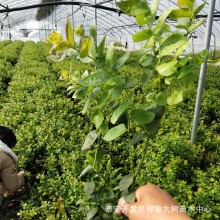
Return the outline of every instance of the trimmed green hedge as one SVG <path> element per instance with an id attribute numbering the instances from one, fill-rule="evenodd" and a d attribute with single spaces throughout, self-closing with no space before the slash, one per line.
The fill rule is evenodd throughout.
<path id="1" fill-rule="evenodd" d="M 13 64 L 13 65 L 16 64 L 18 58 L 21 50 L 23 46 L 24 43 L 22 41 L 18 40 L 11 43 L 4 47 L 0 50 L 0 59 L 4 59 L 4 60 Z"/>
<path id="2" fill-rule="evenodd" d="M 12 43 L 12 41 L 8 40 L 3 40 L 5 41 L 1 41 L 0 44 L 0 49 L 1 49 L 8 45 Z"/>

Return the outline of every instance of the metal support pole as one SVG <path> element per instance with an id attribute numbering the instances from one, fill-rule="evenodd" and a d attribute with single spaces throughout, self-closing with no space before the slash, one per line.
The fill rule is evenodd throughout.
<path id="1" fill-rule="evenodd" d="M 45 38 L 46 40 L 46 32 L 45 19 L 44 20 L 44 29 L 45 37 L 44 38 L 45 42 L 46 42 Z"/>
<path id="2" fill-rule="evenodd" d="M 55 28 L 57 32 L 57 10 L 55 5 Z"/>
<path id="3" fill-rule="evenodd" d="M 9 40 L 11 40 L 11 31 L 10 27 L 9 16 L 8 19 L 8 32 Z"/>
<path id="4" fill-rule="evenodd" d="M 54 12 L 52 10 L 52 17 L 51 15 L 52 19 L 52 31 L 53 29 L 53 14 Z"/>
<path id="5" fill-rule="evenodd" d="M 41 41 L 40 32 L 40 26 L 38 26 L 39 36 L 39 41 Z"/>
<path id="6" fill-rule="evenodd" d="M 194 39 L 193 35 L 191 36 L 192 40 L 192 53 L 194 57 L 195 52 L 194 51 L 194 42 L 193 37 Z"/>
<path id="7" fill-rule="evenodd" d="M 95 6 L 94 11 L 94 16 L 96 27 L 96 28 L 98 31 L 97 27 L 98 29 L 97 20 L 97 10 Z M 96 39 L 94 39 L 95 43 L 96 46 L 98 44 L 97 37 L 97 33 L 96 35 Z M 97 65 L 95 65 L 95 70 L 97 70 Z M 97 2 L 97 0 L 95 0 L 95 5 Z"/>
<path id="8" fill-rule="evenodd" d="M 72 6 L 72 26 L 74 27 L 75 26 L 74 21 L 74 17 L 73 12 L 74 14 L 73 8 L 73 4 Z M 73 58 L 74 62 L 74 66 L 76 63 L 76 58 L 74 54 Z M 72 1 L 73 3 L 73 0 Z"/>
<path id="9" fill-rule="evenodd" d="M 97 29 L 98 31 L 97 18 L 97 11 L 96 6 L 94 10 L 95 10 L 95 21 Z M 98 42 L 97 41 L 97 36 L 96 34 L 96 39 L 94 39 L 95 41 L 96 46 Z M 97 2 L 97 0 L 95 0 L 95 5 Z"/>
<path id="10" fill-rule="evenodd" d="M 197 131 L 199 120 L 199 116 L 201 105 L 202 97 L 203 93 L 203 89 L 205 80 L 205 76 L 207 67 L 207 63 L 205 61 L 201 66 L 199 82 L 197 94 L 197 96 L 195 108 L 193 125 L 192 129 L 191 140 L 191 145 L 195 144 L 196 141 Z M 213 17 L 214 13 L 215 5 L 216 0 L 212 0 L 210 1 L 208 17 L 207 22 L 205 40 L 205 49 L 209 49 L 211 36 L 212 30 L 213 21 Z M 206 60 L 209 58 L 207 57 L 204 59 Z"/>
<path id="11" fill-rule="evenodd" d="M 213 59 L 215 60 L 216 56 L 216 36 L 214 35 L 213 34 L 214 38 L 214 55 Z"/>

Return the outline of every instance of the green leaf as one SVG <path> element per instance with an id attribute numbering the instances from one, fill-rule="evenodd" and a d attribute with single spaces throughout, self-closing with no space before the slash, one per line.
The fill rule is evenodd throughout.
<path id="1" fill-rule="evenodd" d="M 204 62 L 204 58 L 209 55 L 209 50 L 207 49 L 205 49 L 200 52 L 194 55 L 190 61 L 189 60 L 190 64 L 200 64 Z"/>
<path id="2" fill-rule="evenodd" d="M 87 57 L 89 54 L 91 47 L 91 38 L 87 36 L 85 36 L 81 38 L 80 41 L 79 45 L 80 51 L 80 57 L 83 58 Z"/>
<path id="3" fill-rule="evenodd" d="M 155 113 L 155 117 L 153 121 L 151 123 L 143 125 L 145 129 L 147 132 L 149 138 L 154 139 L 156 136 L 160 127 L 161 122 L 161 118 L 162 118 L 165 112 L 165 106 L 156 106 L 158 107 L 153 106 L 148 108 L 148 111 L 150 111 L 154 113 Z"/>
<path id="4" fill-rule="evenodd" d="M 198 69 L 198 65 L 196 64 L 189 64 L 191 65 L 187 65 L 180 69 L 178 79 L 180 79 L 184 77 L 189 74 L 191 74 L 197 67 Z"/>
<path id="5" fill-rule="evenodd" d="M 55 51 L 58 52 L 65 50 L 69 48 L 69 42 L 67 41 L 63 41 L 61 42 L 54 47 Z"/>
<path id="6" fill-rule="evenodd" d="M 136 16 L 136 22 L 139 23 L 137 24 L 141 26 L 149 23 L 149 17 L 151 14 L 149 10 L 147 13 L 141 14 Z"/>
<path id="7" fill-rule="evenodd" d="M 106 61 L 105 59 L 106 68 L 109 69 L 111 68 L 114 56 L 114 42 L 111 42 L 108 47 L 106 55 Z"/>
<path id="8" fill-rule="evenodd" d="M 98 136 L 98 135 L 94 129 L 93 131 L 92 131 L 88 134 L 81 150 L 83 150 L 87 149 L 94 143 Z"/>
<path id="9" fill-rule="evenodd" d="M 177 31 L 173 31 L 175 32 L 170 32 L 163 36 L 160 40 L 160 44 L 163 44 L 165 40 L 169 38 L 171 36 L 175 34 L 179 34 L 179 32 Z"/>
<path id="10" fill-rule="evenodd" d="M 178 0 L 177 5 L 180 7 L 185 7 L 190 9 L 191 11 L 193 8 L 194 4 L 194 0 Z"/>
<path id="11" fill-rule="evenodd" d="M 169 15 L 170 20 L 171 19 L 175 19 L 184 17 L 188 17 L 190 18 L 192 14 L 192 11 L 190 9 L 186 8 L 180 8 L 182 9 L 177 9 L 172 11 Z"/>
<path id="12" fill-rule="evenodd" d="M 107 101 L 110 94 L 109 90 L 105 91 L 104 91 L 101 96 L 99 100 L 98 101 L 97 106 L 96 104 L 97 108 L 101 108 Z"/>
<path id="13" fill-rule="evenodd" d="M 92 201 L 96 203 L 100 203 L 102 199 L 102 195 L 101 192 L 96 192 L 94 193 L 90 196 L 90 197 Z M 102 220 L 98 218 L 98 219 L 96 218 L 98 217 L 92 219 L 95 220 L 96 219 L 97 220 Z"/>
<path id="14" fill-rule="evenodd" d="M 81 55 L 78 55 L 77 58 L 78 59 L 82 62 L 85 63 L 93 63 L 94 61 L 95 60 L 89 57 L 87 57 L 83 58 L 79 56 Z"/>
<path id="15" fill-rule="evenodd" d="M 105 152 L 103 151 L 99 151 L 99 153 L 98 151 L 96 155 L 96 152 L 91 152 L 87 153 L 87 159 L 89 162 L 90 166 L 94 166 L 95 160 L 96 158 L 96 162 L 99 163 L 101 162 L 105 154 Z"/>
<path id="16" fill-rule="evenodd" d="M 160 36 L 162 33 L 166 33 L 170 32 L 170 26 L 166 24 L 163 24 L 161 30 L 160 30 L 161 32 Z"/>
<path id="17" fill-rule="evenodd" d="M 146 98 L 148 102 L 149 101 L 155 101 L 155 99 L 157 95 L 156 93 L 151 93 L 149 94 L 148 94 Z"/>
<path id="18" fill-rule="evenodd" d="M 174 85 L 177 80 L 176 77 L 171 77 L 173 76 L 169 77 L 166 77 L 165 80 L 165 84 L 170 85 Z"/>
<path id="19" fill-rule="evenodd" d="M 163 11 L 158 19 L 155 29 L 154 28 L 153 32 L 155 35 L 158 34 L 162 27 L 164 22 L 167 18 L 169 14 L 173 11 L 173 7 L 169 7 L 167 8 Z"/>
<path id="20" fill-rule="evenodd" d="M 71 26 L 71 24 L 68 16 L 66 26 L 66 36 L 67 40 L 72 48 L 73 46 L 74 48 L 74 37 L 73 30 Z"/>
<path id="21" fill-rule="evenodd" d="M 156 67 L 156 69 L 160 75 L 165 76 L 169 76 L 171 75 L 177 71 L 177 67 L 175 66 L 178 62 L 177 60 L 173 60 L 173 61 L 166 63 L 164 63 Z"/>
<path id="22" fill-rule="evenodd" d="M 104 57 L 105 42 L 106 38 L 106 34 L 105 34 L 102 39 L 99 45 L 98 50 L 98 57 Z"/>
<path id="23" fill-rule="evenodd" d="M 167 99 L 168 97 L 166 93 L 164 92 L 160 92 L 156 97 L 155 102 L 159 105 L 166 105 L 167 103 Z"/>
<path id="24" fill-rule="evenodd" d="M 126 202 L 134 203 L 136 198 L 135 195 L 136 197 L 135 191 L 131 193 L 124 198 Z"/>
<path id="25" fill-rule="evenodd" d="M 120 81 L 118 85 L 110 90 L 110 92 L 113 98 L 116 99 L 120 97 L 125 86 L 125 80 L 124 79 Z"/>
<path id="26" fill-rule="evenodd" d="M 133 136 L 133 138 L 131 140 L 131 146 L 133 146 L 142 140 L 147 134 L 146 134 L 141 131 L 139 132 Z M 128 149 L 130 147 L 128 143 L 127 145 Z"/>
<path id="27" fill-rule="evenodd" d="M 187 55 L 179 61 L 178 66 L 178 67 L 182 67 L 186 65 L 186 64 L 189 60 L 189 59 L 191 56 L 191 54 L 189 54 Z"/>
<path id="28" fill-rule="evenodd" d="M 177 18 L 177 22 L 178 26 L 182 26 L 187 28 L 190 24 L 190 18 L 188 17 L 183 17 L 181 18 Z"/>
<path id="29" fill-rule="evenodd" d="M 87 213 L 87 220 L 91 220 L 95 215 L 97 213 L 98 209 L 93 207 L 93 208 L 90 209 Z"/>
<path id="30" fill-rule="evenodd" d="M 66 60 L 73 56 L 73 55 L 77 55 L 77 51 L 71 48 L 64 50 L 60 52 L 56 53 L 56 55 L 52 55 L 47 58 L 51 59 L 53 61 L 61 61 Z"/>
<path id="31" fill-rule="evenodd" d="M 145 54 L 140 58 L 139 62 L 142 66 L 147 67 L 145 66 L 149 66 L 153 64 L 154 64 L 155 58 L 152 54 Z"/>
<path id="32" fill-rule="evenodd" d="M 122 66 L 122 64 L 123 66 L 128 59 L 129 59 L 130 55 L 130 54 L 131 53 L 127 52 L 117 61 L 116 61 L 112 68 L 116 73 Z"/>
<path id="33" fill-rule="evenodd" d="M 134 109 L 136 110 L 132 110 L 130 114 L 132 119 L 133 120 L 138 122 L 142 124 L 144 124 L 152 122 L 155 116 L 155 114 L 151 112 L 141 109 Z"/>
<path id="34" fill-rule="evenodd" d="M 125 87 L 126 88 L 130 88 L 135 87 L 138 83 L 138 79 L 136 78 L 131 78 L 133 79 L 129 79 Z"/>
<path id="35" fill-rule="evenodd" d="M 86 182 L 84 185 L 84 192 L 88 195 L 94 194 L 93 193 L 95 190 L 95 183 L 93 182 Z"/>
<path id="36" fill-rule="evenodd" d="M 86 95 L 87 91 L 86 89 L 80 89 L 76 91 L 72 97 L 72 98 L 76 99 L 74 98 L 81 99 Z"/>
<path id="37" fill-rule="evenodd" d="M 140 0 L 127 0 L 129 1 L 117 2 L 116 4 L 121 10 L 122 11 L 126 14 L 128 15 L 135 16 L 143 14 L 149 12 L 149 10 L 150 10 L 148 5 L 147 2 L 144 2 Z"/>
<path id="38" fill-rule="evenodd" d="M 75 35 L 79 37 L 85 36 L 84 35 L 84 25 L 83 24 L 79 24 L 75 29 Z"/>
<path id="39" fill-rule="evenodd" d="M 119 187 L 120 191 L 122 191 L 128 189 L 129 187 L 133 182 L 134 176 L 132 175 L 127 175 L 125 176 L 121 179 L 119 183 Z"/>
<path id="40" fill-rule="evenodd" d="M 179 89 L 177 89 L 171 94 L 172 95 L 168 97 L 167 102 L 169 105 L 174 105 L 182 101 L 183 99 L 183 90 Z"/>
<path id="41" fill-rule="evenodd" d="M 81 82 L 82 85 L 87 87 L 90 86 L 97 86 L 102 84 L 106 82 L 110 77 L 110 76 L 106 71 L 102 69 L 98 69 L 98 70 L 94 72 L 90 75 L 84 78 Z"/>
<path id="42" fill-rule="evenodd" d="M 108 141 L 108 142 L 113 140 L 120 136 L 126 132 L 126 126 L 124 124 L 120 124 L 120 125 L 114 127 L 109 130 L 105 135 L 103 139 L 106 141 Z"/>
<path id="43" fill-rule="evenodd" d="M 77 178 L 80 178 L 90 171 L 92 168 L 91 166 L 87 166 L 81 173 L 79 177 Z M 78 202 L 78 204 L 79 204 L 79 203 Z M 77 204 L 76 203 L 76 205 L 77 205 Z"/>
<path id="44" fill-rule="evenodd" d="M 191 43 L 187 42 L 183 44 L 176 50 L 174 57 L 175 58 L 177 58 L 185 49 L 188 45 L 191 45 L 189 44 Z"/>
<path id="45" fill-rule="evenodd" d="M 104 135 L 104 133 L 105 135 L 108 130 L 108 125 L 109 124 L 106 123 L 102 124 L 99 128 L 99 130 L 100 134 Z"/>
<path id="46" fill-rule="evenodd" d="M 156 15 L 159 7 L 159 4 L 160 0 L 152 0 L 150 7 L 151 14 L 154 19 Z"/>
<path id="47" fill-rule="evenodd" d="M 83 112 L 82 113 L 84 114 L 88 111 L 91 100 L 91 93 L 90 95 L 89 93 L 88 98 L 83 109 Z"/>
<path id="48" fill-rule="evenodd" d="M 143 73 L 142 78 L 142 84 L 143 86 L 148 83 L 151 79 L 153 75 L 153 71 L 147 70 Z"/>
<path id="49" fill-rule="evenodd" d="M 202 19 L 204 20 L 201 20 L 196 23 L 191 25 L 188 31 L 191 32 L 205 22 L 206 19 Z"/>
<path id="50" fill-rule="evenodd" d="M 95 124 L 96 128 L 97 130 L 103 122 L 104 118 L 104 116 L 102 112 L 98 110 L 94 112 L 91 117 L 91 121 Z"/>
<path id="51" fill-rule="evenodd" d="M 149 39 L 152 35 L 153 34 L 151 29 L 146 29 L 142 30 L 132 36 L 133 41 L 136 42 L 144 41 Z"/>
<path id="52" fill-rule="evenodd" d="M 98 86 L 96 89 L 95 87 L 92 91 L 92 93 L 94 96 L 100 92 L 100 88 Z"/>
<path id="53" fill-rule="evenodd" d="M 84 201 L 83 199 L 79 199 L 76 203 L 76 205 L 78 205 Z"/>
<path id="54" fill-rule="evenodd" d="M 115 198 L 114 193 L 110 192 L 108 193 L 104 193 L 104 198 L 107 200 L 111 200 Z"/>
<path id="55" fill-rule="evenodd" d="M 127 102 L 122 104 L 114 111 L 110 120 L 112 124 L 115 124 L 122 113 L 128 108 L 129 104 L 129 102 Z"/>
<path id="56" fill-rule="evenodd" d="M 176 34 L 169 36 L 163 43 L 161 46 L 160 51 L 161 56 L 163 56 L 171 54 L 173 52 L 183 44 L 184 44 L 189 41 L 188 40 L 185 36 L 184 36 L 180 34 Z"/>
<path id="57" fill-rule="evenodd" d="M 90 27 L 89 35 L 92 37 L 93 37 L 94 41 L 96 41 L 97 33 L 97 29 L 96 22 L 94 19 Z"/>
<path id="58" fill-rule="evenodd" d="M 119 82 L 120 82 L 122 77 L 120 76 L 122 75 L 118 75 L 118 76 L 113 77 L 108 80 L 105 84 L 104 86 L 104 90 L 108 90 L 119 84 Z"/>
<path id="59" fill-rule="evenodd" d="M 122 190 L 121 195 L 121 197 L 126 197 L 129 193 L 128 189 L 124 189 L 126 190 Z"/>
<path id="60" fill-rule="evenodd" d="M 194 19 L 199 12 L 203 9 L 206 4 L 206 0 L 205 2 L 193 10 L 192 20 L 193 19 Z"/>
<path id="61" fill-rule="evenodd" d="M 193 74 L 188 74 L 185 76 L 181 78 L 181 80 L 184 84 L 188 86 L 189 84 L 196 81 L 197 80 L 197 76 L 195 71 L 193 72 L 191 73 Z"/>
<path id="62" fill-rule="evenodd" d="M 149 48 L 153 47 L 156 41 L 156 39 L 154 35 L 152 36 L 151 36 L 145 45 L 145 48 Z"/>
<path id="63" fill-rule="evenodd" d="M 120 116 L 117 121 L 117 124 L 124 124 L 127 128 L 128 124 L 127 111 L 124 111 Z"/>

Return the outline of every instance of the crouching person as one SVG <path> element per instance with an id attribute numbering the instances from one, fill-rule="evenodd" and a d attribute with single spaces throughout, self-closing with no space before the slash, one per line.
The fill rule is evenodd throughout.
<path id="1" fill-rule="evenodd" d="M 18 160 L 16 155 L 15 154 L 11 149 L 15 146 L 17 142 L 16 137 L 11 129 L 10 129 L 6 127 L 0 126 L 0 182 L 2 182 L 0 193 L 0 198 L 1 196 L 6 197 L 9 193 L 10 192 L 14 192 L 23 186 L 25 181 L 24 178 L 24 172 L 22 171 L 18 173 L 17 172 L 17 167 L 16 165 Z"/>

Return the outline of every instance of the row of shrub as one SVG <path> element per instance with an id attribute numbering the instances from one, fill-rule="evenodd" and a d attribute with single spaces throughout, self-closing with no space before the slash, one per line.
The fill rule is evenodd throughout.
<path id="1" fill-rule="evenodd" d="M 1 41 L 0 44 L 0 49 L 1 49 L 8 45 L 12 43 L 12 41 L 8 40 L 3 40 L 5 41 Z"/>
<path id="2" fill-rule="evenodd" d="M 26 42 L 22 50 L 11 81 L 8 90 L 8 100 L 6 105 L 4 105 L 0 111 L 0 124 L 6 126 L 11 127 L 15 132 L 18 139 L 17 147 L 13 150 L 19 155 L 19 167 L 27 172 L 27 187 L 28 189 L 21 199 L 21 207 L 18 213 L 21 219 L 55 219 L 55 215 L 60 213 L 56 206 L 57 200 L 60 196 L 65 202 L 65 209 L 67 214 L 71 219 L 75 219 L 78 214 L 78 209 L 75 204 L 82 193 L 81 183 L 76 179 L 82 169 L 77 165 L 84 162 L 79 158 L 81 145 L 84 137 L 79 137 L 82 126 L 88 131 L 88 126 L 79 115 L 74 114 L 75 107 L 66 97 L 57 77 L 51 70 L 49 64 L 45 62 L 45 56 L 49 49 L 46 44 L 38 43 L 37 45 L 33 42 Z M 10 211 L 6 210 L 5 215 L 5 219 L 10 218 Z M 83 219 L 82 215 L 79 219 Z"/>
<path id="3" fill-rule="evenodd" d="M 84 176 L 82 179 L 78 179 L 81 172 L 88 164 L 85 153 L 80 151 L 86 135 L 93 128 L 87 121 L 88 116 L 79 114 L 83 106 L 82 102 L 72 101 L 65 91 L 65 89 L 58 80 L 62 68 L 69 70 L 71 61 L 63 61 L 55 64 L 46 59 L 50 46 L 41 42 L 36 44 L 32 42 L 26 42 L 22 50 L 11 81 L 7 90 L 8 94 L 7 104 L 3 105 L 0 111 L 0 124 L 11 127 L 15 132 L 18 138 L 18 143 L 15 151 L 19 156 L 19 167 L 27 172 L 27 191 L 23 194 L 18 215 L 20 219 L 85 219 L 84 210 L 89 208 L 83 192 L 83 181 L 90 181 L 91 175 Z M 169 107 L 168 112 L 163 119 L 160 132 L 165 138 L 157 137 L 148 150 L 141 176 L 138 180 L 138 184 L 154 183 L 168 192 L 183 206 L 204 207 L 200 214 L 197 210 L 188 213 L 195 219 L 218 219 L 220 215 L 220 188 L 219 183 L 220 171 L 219 120 L 219 83 L 216 79 L 220 71 L 219 67 L 209 66 L 207 76 L 203 100 L 197 144 L 193 146 L 189 145 L 198 78 L 188 88 L 184 102 L 174 107 Z M 116 187 L 122 176 L 127 174 L 130 169 L 128 165 L 129 153 L 123 150 L 128 142 L 123 137 L 108 145 L 101 141 L 101 148 L 106 152 L 102 170 L 111 188 Z M 144 69 L 138 65 L 138 57 L 132 54 L 127 64 L 120 70 L 126 78 L 136 77 L 140 78 Z M 143 91 L 137 86 L 131 92 L 130 96 L 135 106 L 137 99 L 145 100 L 148 93 L 155 90 L 155 85 L 147 86 Z M 90 65 L 81 64 L 76 61 L 76 65 L 71 67 L 82 72 L 86 70 L 94 71 Z M 137 162 L 140 158 L 139 153 L 145 144 L 143 142 L 134 147 L 133 155 Z M 11 219 L 10 212 L 6 211 L 5 218 Z M 84 199 L 80 206 L 76 205 L 79 199 Z M 93 177 L 99 181 L 99 176 Z M 117 167 L 123 167 L 120 171 Z"/>
<path id="4" fill-rule="evenodd" d="M 22 41 L 18 40 L 16 41 L 12 42 L 14 43 L 9 43 L 8 45 L 3 47 L 0 51 L 0 59 L 2 59 L 8 62 L 9 62 L 14 65 L 15 64 L 17 63 L 17 58 L 18 60 L 19 55 L 24 43 Z"/>
<path id="5" fill-rule="evenodd" d="M 1 109 L 1 105 L 5 102 L 4 101 L 7 95 L 7 91 L 6 93 L 7 88 L 12 76 L 13 72 L 13 66 L 11 65 L 12 64 L 3 60 L 0 60 L 0 107 Z"/>

